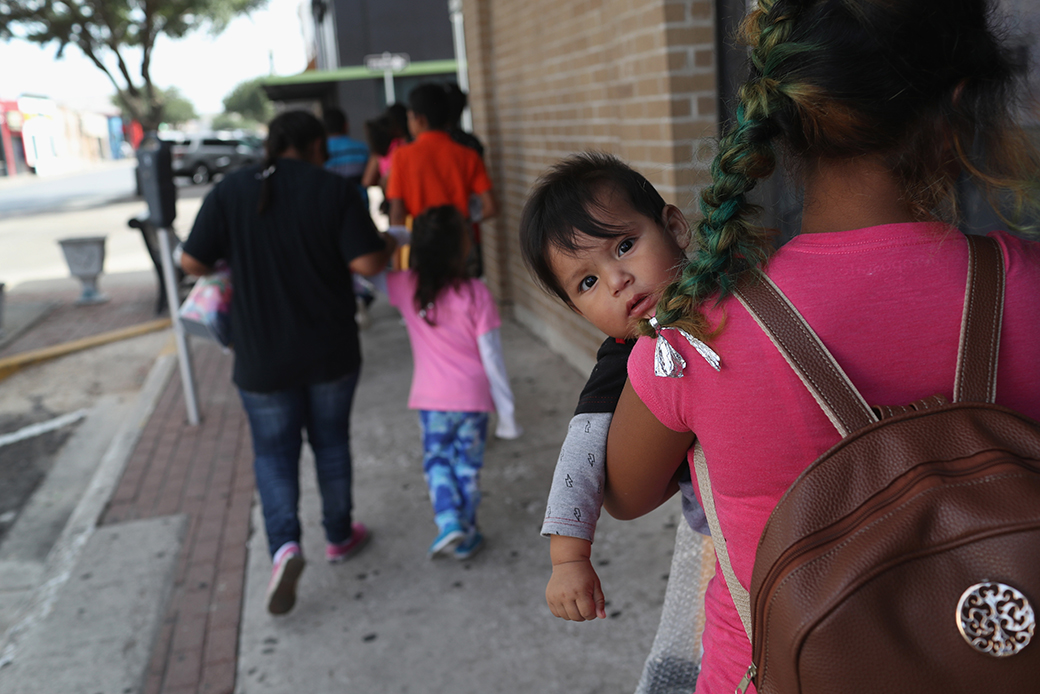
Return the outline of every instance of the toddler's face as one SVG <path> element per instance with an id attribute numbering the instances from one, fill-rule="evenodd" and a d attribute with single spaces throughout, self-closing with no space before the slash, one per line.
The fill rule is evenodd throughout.
<path id="1" fill-rule="evenodd" d="M 684 260 L 683 250 L 689 237 L 688 226 L 681 212 L 672 205 L 666 206 L 663 214 L 664 226 L 634 210 L 624 196 L 612 191 L 605 191 L 591 213 L 598 221 L 625 230 L 620 236 L 604 239 L 583 235 L 584 246 L 574 255 L 553 247 L 549 252 L 549 263 L 555 275 L 566 292 L 575 310 L 608 336 L 619 338 L 633 337 L 639 320 L 652 316 L 663 288 L 676 276 Z"/>

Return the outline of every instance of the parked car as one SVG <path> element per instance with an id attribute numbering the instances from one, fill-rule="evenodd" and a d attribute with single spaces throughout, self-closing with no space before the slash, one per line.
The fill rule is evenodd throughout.
<path id="1" fill-rule="evenodd" d="M 260 139 L 253 137 L 235 137 L 216 134 L 192 134 L 184 136 L 183 140 L 175 141 L 171 150 L 173 172 L 175 176 L 188 176 L 195 184 L 202 184 L 210 181 L 215 174 L 228 172 L 260 162 L 264 157 Z"/>

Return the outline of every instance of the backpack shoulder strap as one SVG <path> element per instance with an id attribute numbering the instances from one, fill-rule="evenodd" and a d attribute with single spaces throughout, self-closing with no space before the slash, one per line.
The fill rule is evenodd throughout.
<path id="1" fill-rule="evenodd" d="M 954 390 L 954 402 L 982 402 L 991 403 L 995 401 L 997 367 L 1005 288 L 1005 269 L 1002 249 L 994 239 L 988 237 L 968 235 L 969 261 Z"/>
<path id="2" fill-rule="evenodd" d="M 763 273 L 756 270 L 744 273 L 733 292 L 777 348 L 814 397 L 842 437 L 877 420 L 870 408 L 812 329 L 774 283 Z M 734 573 L 715 507 L 707 462 L 699 442 L 695 442 L 694 469 L 717 558 L 728 589 L 749 640 L 753 641 L 750 593 L 739 581 Z"/>
<path id="3" fill-rule="evenodd" d="M 752 628 L 750 592 L 741 584 L 735 575 L 729 556 L 725 538 L 723 534 L 715 507 L 713 494 L 705 456 L 699 440 L 694 441 L 694 472 L 696 476 L 703 506 L 708 523 L 712 542 L 724 579 L 749 641 L 752 642 Z"/>
<path id="4" fill-rule="evenodd" d="M 816 334 L 793 305 L 768 276 L 757 270 L 744 273 L 733 293 L 767 335 L 815 399 L 842 437 L 868 425 L 877 420 L 872 410 Z"/>

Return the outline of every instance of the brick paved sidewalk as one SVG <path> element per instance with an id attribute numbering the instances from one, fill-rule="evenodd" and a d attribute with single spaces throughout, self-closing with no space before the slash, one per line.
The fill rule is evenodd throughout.
<path id="1" fill-rule="evenodd" d="M 232 358 L 213 343 L 192 340 L 192 346 L 201 420 L 198 426 L 188 425 L 180 376 L 172 375 L 126 466 L 123 475 L 100 525 L 186 513 L 189 525 L 178 563 L 169 607 L 155 643 L 145 681 L 144 694 L 231 694 L 234 689 L 240 620 L 245 579 L 250 513 L 254 492 L 251 446 L 246 418 L 230 379 Z"/>
<path id="2" fill-rule="evenodd" d="M 104 286 L 103 293 L 111 299 L 106 303 L 79 306 L 74 303 L 80 296 L 80 291 L 72 290 L 59 292 L 49 291 L 34 292 L 28 291 L 8 293 L 4 300 L 9 311 L 21 304 L 56 304 L 41 320 L 0 348 L 0 358 L 7 357 L 34 350 L 49 347 L 150 321 L 160 317 L 155 312 L 156 295 L 154 285 L 132 285 L 109 288 Z"/>

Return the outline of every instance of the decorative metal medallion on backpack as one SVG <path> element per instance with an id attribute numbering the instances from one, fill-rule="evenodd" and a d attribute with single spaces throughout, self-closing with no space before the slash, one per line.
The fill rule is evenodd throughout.
<path id="1" fill-rule="evenodd" d="M 963 638 L 974 650 L 996 657 L 1014 656 L 1029 644 L 1035 632 L 1035 613 L 1026 596 L 1014 587 L 1001 583 L 988 581 L 972 585 L 962 595 L 957 606 L 957 626 Z"/>

